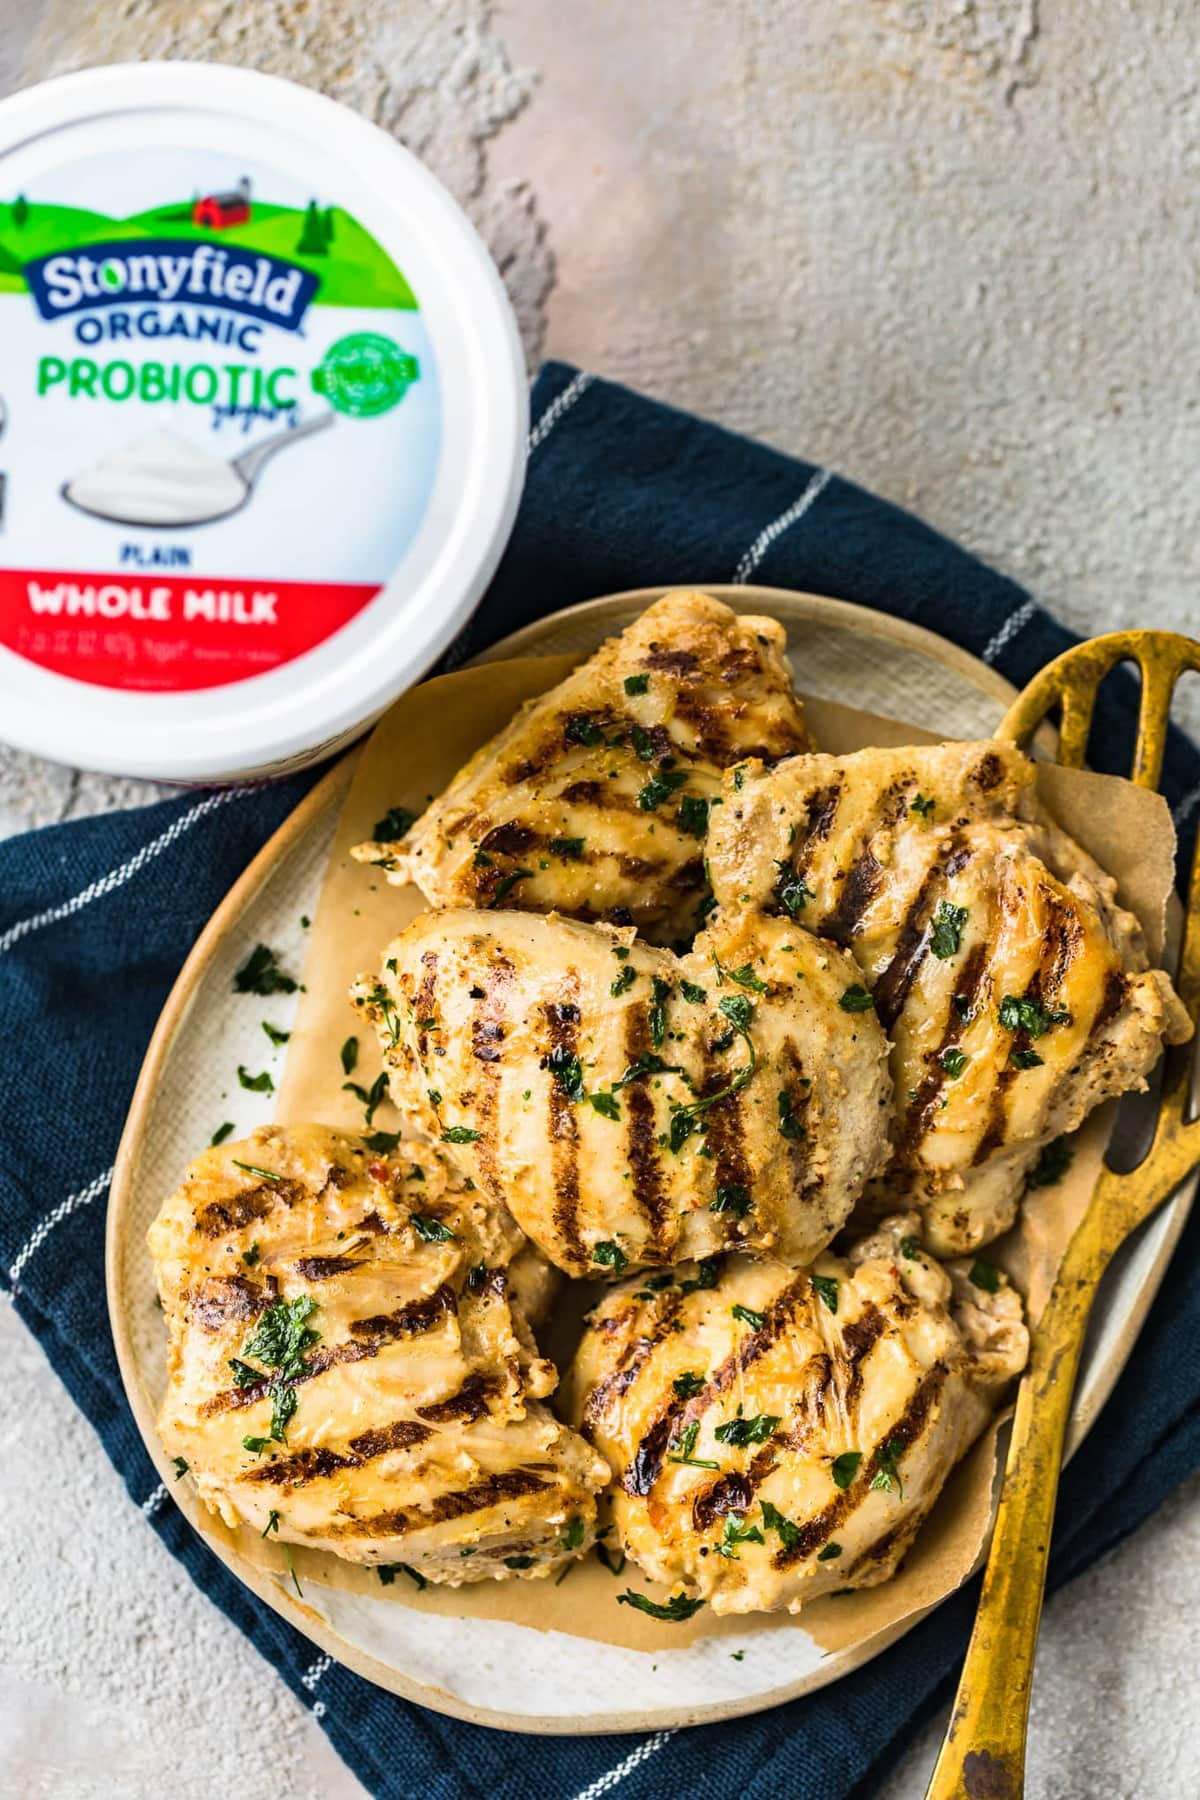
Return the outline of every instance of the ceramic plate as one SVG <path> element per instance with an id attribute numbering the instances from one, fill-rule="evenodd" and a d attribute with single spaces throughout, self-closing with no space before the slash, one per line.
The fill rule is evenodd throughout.
<path id="1" fill-rule="evenodd" d="M 162 1015 L 144 1065 L 119 1154 L 108 1213 L 108 1292 L 113 1331 L 126 1391 L 152 1457 L 175 1500 L 212 1548 L 256 1594 L 331 1655 L 385 1688 L 445 1713 L 505 1729 L 549 1733 L 611 1732 L 671 1728 L 760 1710 L 829 1683 L 863 1663 L 915 1623 L 919 1613 L 836 1652 L 823 1651 L 798 1621 L 766 1630 L 752 1619 L 678 1648 L 652 1654 L 499 1620 L 428 1613 L 370 1592 L 309 1585 L 302 1600 L 272 1572 L 250 1564 L 174 1474 L 157 1439 L 153 1420 L 165 1385 L 164 1338 L 145 1241 L 146 1226 L 218 1121 L 233 1120 L 238 1136 L 266 1118 L 270 1101 L 227 1080 L 240 1061 L 259 1068 L 265 1057 L 257 1010 L 231 1005 L 232 975 L 256 941 L 275 946 L 285 966 L 302 966 L 305 950 L 301 916 L 314 914 L 338 813 L 352 774 L 354 752 L 324 778 L 249 867 L 201 936 Z M 768 588 L 707 588 L 742 609 L 769 613 L 785 624 L 797 683 L 803 692 L 929 726 L 953 738 L 991 735 L 1014 693 L 995 671 L 926 631 L 847 604 Z M 1076 1446 L 1102 1405 L 1126 1360 L 1186 1217 L 1191 1191 L 1176 1197 L 1119 1255 L 1098 1298 L 1074 1407 L 1070 1447 Z M 667 589 L 657 588 L 588 603 L 541 620 L 488 652 L 483 660 L 574 651 L 585 655 Z M 295 996 L 276 996 L 271 1017 L 286 1029 Z"/>

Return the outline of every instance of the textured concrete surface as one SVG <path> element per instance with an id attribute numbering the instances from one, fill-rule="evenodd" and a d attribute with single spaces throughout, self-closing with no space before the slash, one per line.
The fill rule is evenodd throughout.
<path id="1" fill-rule="evenodd" d="M 1083 631 L 1160 621 L 1198 630 L 1200 421 L 1194 379 L 1200 23 L 1192 6 L 1100 0 L 738 0 L 612 0 L 567 8 L 544 0 L 244 0 L 0 0 L 0 88 L 78 63 L 150 55 L 207 56 L 267 68 L 324 87 L 399 133 L 466 202 L 506 273 L 530 359 L 558 353 L 825 462 L 912 507 L 1028 584 Z M 0 1794 L 56 1800 L 224 1793 L 343 1800 L 360 1792 L 299 1706 L 162 1553 L 11 1310 L 0 1308 L 0 1568 Z M 1028 1792 L 1035 1800 L 1165 1800 L 1200 1793 L 1196 1668 L 1200 1665 L 1200 1481 L 1193 1482 L 1131 1543 L 1050 1605 L 1039 1665 Z M 0 833 L 135 800 L 149 791 L 0 752 Z M 939 1736 L 933 1726 L 879 1789 L 883 1800 L 918 1800 Z"/>

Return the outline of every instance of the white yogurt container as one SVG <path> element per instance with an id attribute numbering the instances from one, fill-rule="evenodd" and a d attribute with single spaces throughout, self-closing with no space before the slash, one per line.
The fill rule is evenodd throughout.
<path id="1" fill-rule="evenodd" d="M 154 63 L 91 70 L 49 82 L 0 103 L 0 739 L 67 764 L 176 781 L 232 780 L 302 766 L 353 738 L 438 657 L 476 606 L 510 533 L 523 479 L 528 396 L 516 326 L 499 275 L 464 213 L 422 165 L 388 136 L 335 102 L 279 79 L 217 65 Z"/>

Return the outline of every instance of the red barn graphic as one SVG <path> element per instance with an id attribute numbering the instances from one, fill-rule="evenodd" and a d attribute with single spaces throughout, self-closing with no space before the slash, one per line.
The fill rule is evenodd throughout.
<path id="1" fill-rule="evenodd" d="M 249 178 L 243 177 L 235 190 L 201 197 L 194 200 L 192 208 L 192 223 L 212 230 L 219 230 L 248 222 L 251 215 Z"/>

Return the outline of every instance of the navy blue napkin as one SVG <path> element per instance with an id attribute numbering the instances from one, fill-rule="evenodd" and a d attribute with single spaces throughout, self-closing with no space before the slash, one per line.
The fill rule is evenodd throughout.
<path id="1" fill-rule="evenodd" d="M 135 1502 L 207 1596 L 238 1624 L 321 1723 L 348 1764 L 379 1800 L 524 1800 L 533 1792 L 568 1800 L 647 1800 L 664 1792 L 755 1800 L 835 1800 L 872 1791 L 915 1727 L 951 1689 L 969 1624 L 974 1589 L 955 1597 L 885 1655 L 828 1690 L 757 1717 L 688 1731 L 587 1739 L 524 1738 L 464 1725 L 402 1702 L 340 1668 L 253 1597 L 213 1557 L 160 1486 L 123 1399 L 104 1306 L 103 1216 L 113 1157 L 146 1042 L 186 953 L 230 884 L 315 778 L 310 774 L 258 788 L 192 793 L 146 808 L 50 828 L 0 844 L 0 1280 L 101 1440 Z M 1019 685 L 1074 640 L 1019 588 L 905 513 L 834 476 L 562 365 L 549 364 L 535 383 L 528 483 L 511 545 L 481 609 L 454 651 L 456 661 L 538 615 L 598 594 L 656 583 L 752 581 L 839 596 L 923 624 L 982 657 Z M 1143 1332 L 1136 1359 L 1064 1480 L 1050 1585 L 1068 1580 L 1136 1527 L 1200 1461 L 1200 1287 L 1192 1278 L 1200 1224 L 1190 1227 Z M 1119 771 L 1132 733 L 1134 686 L 1119 678 L 1102 699 L 1092 761 Z M 1186 831 L 1200 802 L 1200 756 L 1175 733 L 1164 788 Z"/>

